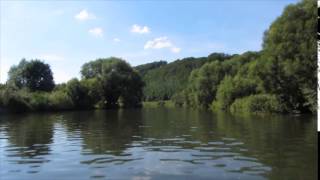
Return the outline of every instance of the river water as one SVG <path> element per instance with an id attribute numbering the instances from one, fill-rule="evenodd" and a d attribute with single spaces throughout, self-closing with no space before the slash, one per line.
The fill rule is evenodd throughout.
<path id="1" fill-rule="evenodd" d="M 213 112 L 180 108 L 145 108 L 139 109 L 95 111 L 85 111 L 50 113 L 6 114 L 0 114 L 0 179 L 59 179 L 130 179 L 135 180 L 164 179 L 222 179 L 242 179 L 246 180 L 255 179 L 286 179 L 290 180 L 299 179 L 303 180 L 312 179 L 317 179 L 317 151 L 316 116 L 308 115 L 299 116 L 269 115 L 258 116 L 250 115 L 235 116 L 221 112 Z"/>

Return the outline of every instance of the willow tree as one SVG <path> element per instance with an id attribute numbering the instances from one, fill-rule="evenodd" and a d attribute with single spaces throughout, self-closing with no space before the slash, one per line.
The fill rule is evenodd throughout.
<path id="1" fill-rule="evenodd" d="M 89 62 L 83 65 L 81 72 L 83 79 L 90 79 L 95 78 L 99 83 L 99 91 L 101 98 L 100 104 L 105 107 L 116 107 L 120 105 L 127 107 L 133 107 L 141 105 L 141 101 L 143 94 L 142 89 L 144 84 L 140 76 L 137 71 L 132 68 L 128 63 L 123 60 L 119 58 L 112 57 L 110 58 L 102 59 L 98 59 L 94 61 Z"/>
<path id="2" fill-rule="evenodd" d="M 281 102 L 286 105 L 287 110 L 312 111 L 316 111 L 317 99 L 317 37 L 317 5 L 316 1 L 310 0 L 304 0 L 296 4 L 287 6 L 281 16 L 273 22 L 269 29 L 265 34 L 263 46 L 264 54 L 260 62 L 265 72 L 260 75 L 264 82 L 266 90 L 272 93 L 277 94 Z"/>

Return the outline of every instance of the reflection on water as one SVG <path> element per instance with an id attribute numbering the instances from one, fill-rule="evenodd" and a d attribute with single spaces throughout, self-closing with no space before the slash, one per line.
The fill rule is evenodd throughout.
<path id="1" fill-rule="evenodd" d="M 96 111 L 28 114 L 20 115 L 0 115 L 0 177 L 4 179 L 45 179 L 49 177 L 56 179 L 88 179 L 92 178 L 107 179 L 317 179 L 317 142 L 315 117 L 309 116 L 247 116 L 237 117 L 224 113 L 216 113 L 186 109 L 174 109 L 157 108 L 153 109 L 143 109 Z"/>

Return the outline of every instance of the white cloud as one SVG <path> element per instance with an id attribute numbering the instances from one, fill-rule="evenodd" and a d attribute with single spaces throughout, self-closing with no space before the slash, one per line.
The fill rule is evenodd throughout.
<path id="1" fill-rule="evenodd" d="M 96 17 L 94 14 L 90 13 L 85 9 L 81 10 L 80 12 L 74 16 L 77 20 L 83 21 L 91 19 L 95 19 Z"/>
<path id="2" fill-rule="evenodd" d="M 149 41 L 148 40 L 144 46 L 144 49 L 157 49 L 168 48 L 174 53 L 179 53 L 181 50 L 181 48 L 179 48 L 173 45 L 173 43 L 168 39 L 169 38 L 164 36 L 164 37 L 155 38 L 155 39 Z"/>
<path id="3" fill-rule="evenodd" d="M 136 33 L 143 34 L 150 33 L 150 28 L 146 26 L 140 26 L 136 24 L 134 24 L 131 29 L 131 32 Z"/>
<path id="4" fill-rule="evenodd" d="M 116 42 L 120 42 L 120 39 L 118 38 L 114 38 L 113 41 Z"/>
<path id="5" fill-rule="evenodd" d="M 103 29 L 99 27 L 95 27 L 97 28 L 88 29 L 90 30 L 88 32 L 94 36 L 97 37 L 102 37 L 103 35 Z"/>
<path id="6" fill-rule="evenodd" d="M 148 41 L 147 42 L 144 47 L 144 49 L 159 49 L 169 47 L 173 46 L 172 45 L 172 44 L 167 37 L 158 37 L 160 38 L 156 38 L 152 40 Z"/>

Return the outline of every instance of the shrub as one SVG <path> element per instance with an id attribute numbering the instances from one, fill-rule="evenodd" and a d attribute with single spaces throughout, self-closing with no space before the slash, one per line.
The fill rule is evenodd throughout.
<path id="1" fill-rule="evenodd" d="M 49 108 L 49 100 L 48 95 L 50 94 L 46 93 L 37 92 L 33 93 L 30 93 L 27 95 L 29 104 L 30 104 L 30 108 L 32 108 L 32 110 L 48 110 Z"/>
<path id="2" fill-rule="evenodd" d="M 215 102 L 213 102 L 212 106 L 215 106 L 220 108 L 221 109 L 228 109 L 235 99 L 247 96 L 251 94 L 256 94 L 262 91 L 259 87 L 257 83 L 253 80 L 236 76 L 235 78 L 229 77 L 231 76 L 226 76 L 219 86 L 218 89 L 216 99 L 218 100 Z"/>
<path id="3" fill-rule="evenodd" d="M 90 97 L 89 93 L 89 89 L 82 84 L 78 79 L 75 78 L 67 82 L 66 89 L 67 96 L 69 96 L 74 106 L 74 108 L 79 109 L 88 109 L 93 108 L 94 102 L 92 98 Z"/>
<path id="4" fill-rule="evenodd" d="M 62 91 L 53 91 L 49 96 L 49 100 L 50 108 L 56 110 L 68 110 L 73 108 L 74 106 L 74 105 L 71 99 L 67 94 L 66 92 Z"/>
<path id="5" fill-rule="evenodd" d="M 0 98 L 1 104 L 0 102 L 1 107 L 2 107 L 10 111 L 19 112 L 31 110 L 31 107 L 29 103 L 28 104 L 28 99 L 26 95 L 23 93 L 9 89 L 5 89 L 0 92 Z"/>
<path id="6" fill-rule="evenodd" d="M 239 112 L 281 112 L 284 110 L 283 109 L 280 103 L 275 95 L 265 94 L 260 94 L 256 95 L 253 95 L 249 96 L 239 99 L 235 100 L 233 104 L 231 105 L 230 110 L 232 113 Z"/>
<path id="7" fill-rule="evenodd" d="M 186 101 L 186 99 L 184 91 L 183 91 L 179 93 L 175 93 L 177 94 L 173 95 L 172 100 L 173 101 L 175 106 L 181 107 L 183 106 L 185 101 Z"/>

